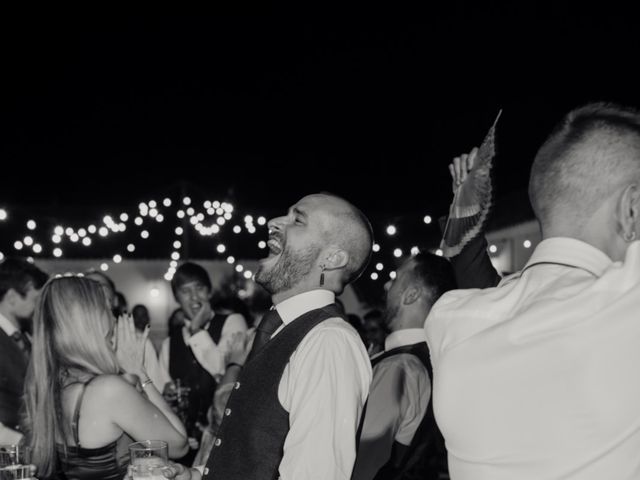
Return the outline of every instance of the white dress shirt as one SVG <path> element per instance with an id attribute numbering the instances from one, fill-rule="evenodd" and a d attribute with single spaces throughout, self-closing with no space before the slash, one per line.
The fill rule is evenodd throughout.
<path id="1" fill-rule="evenodd" d="M 241 314 L 233 313 L 228 316 L 222 328 L 220 340 L 217 344 L 215 343 L 206 329 L 208 326 L 191 336 L 188 320 L 182 329 L 182 333 L 185 344 L 190 347 L 199 364 L 211 375 L 218 380 L 224 374 L 226 366 L 225 361 L 232 335 L 238 332 L 245 332 L 247 329 L 246 321 Z M 165 372 L 166 378 L 170 378 L 169 373 L 170 343 L 170 338 L 166 338 L 163 342 L 160 354 L 160 365 Z"/>
<path id="2" fill-rule="evenodd" d="M 0 314 L 0 327 L 10 338 L 15 332 L 19 331 L 17 327 L 8 319 L 1 313 Z"/>
<path id="3" fill-rule="evenodd" d="M 640 242 L 634 242 L 628 248 L 624 262 L 613 263 L 603 252 L 583 242 L 568 238 L 550 238 L 540 243 L 523 271 L 505 278 L 497 288 L 453 291 L 446 294 L 436 303 L 425 324 L 434 370 L 434 410 L 448 448 L 451 479 L 456 480 L 636 479 L 640 478 L 640 311 Z"/>
<path id="4" fill-rule="evenodd" d="M 431 384 L 426 367 L 415 355 L 408 353 L 400 353 L 382 360 L 373 368 L 373 377 L 361 437 L 353 480 L 369 480 L 374 478 L 377 473 L 389 460 L 394 441 L 409 446 L 426 412 L 431 392 Z M 385 351 L 427 341 L 423 328 L 397 330 L 385 338 Z M 384 352 L 372 357 L 373 361 Z"/>
<path id="5" fill-rule="evenodd" d="M 278 395 L 281 405 L 289 414 L 290 429 L 284 444 L 284 452 L 279 471 L 281 480 L 319 479 L 346 480 L 350 479 L 356 455 L 356 435 L 363 406 L 367 398 L 371 379 L 371 366 L 366 350 L 358 334 L 353 327 L 340 318 L 330 318 L 315 326 L 304 338 L 290 358 L 279 384 Z M 284 323 L 271 337 L 276 336 L 284 327 L 308 311 L 323 307 L 334 302 L 334 294 L 326 290 L 313 290 L 290 298 L 278 304 L 276 308 Z"/>

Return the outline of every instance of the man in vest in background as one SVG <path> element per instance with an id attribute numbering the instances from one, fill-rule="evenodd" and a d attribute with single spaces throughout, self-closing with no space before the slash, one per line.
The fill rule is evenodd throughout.
<path id="1" fill-rule="evenodd" d="M 246 331 L 247 327 L 244 317 L 239 314 L 222 315 L 213 311 L 210 301 L 213 293 L 210 277 L 204 268 L 194 263 L 186 262 L 177 269 L 171 283 L 173 294 L 185 315 L 185 325 L 164 341 L 160 353 L 160 364 L 168 373 L 174 384 L 179 380 L 181 385 L 190 389 L 185 421 L 189 436 L 198 440 L 200 436 L 197 424 L 207 425 L 207 412 L 212 402 L 217 383 L 225 372 L 225 359 L 231 337 L 234 333 Z"/>
<path id="2" fill-rule="evenodd" d="M 48 277 L 46 273 L 25 260 L 14 258 L 5 258 L 0 264 L 0 444 L 18 444 L 23 436 L 19 429 L 20 413 L 26 372 L 30 354 L 30 341 L 27 333 L 30 329 L 31 321 L 40 292 Z"/>
<path id="3" fill-rule="evenodd" d="M 424 326 L 424 322 L 433 304 L 445 292 L 456 287 L 452 267 L 446 259 L 429 253 L 420 253 L 404 261 L 387 293 L 385 321 L 390 333 L 386 338 L 383 351 L 372 358 L 373 377 L 353 476 L 353 480 L 381 480 L 404 478 L 408 475 L 412 478 L 437 479 L 440 455 L 446 459 L 446 453 L 429 404 L 431 389 L 431 370 Z"/>
<path id="4" fill-rule="evenodd" d="M 335 304 L 335 296 L 363 272 L 370 258 L 373 239 L 370 223 L 359 210 L 341 198 L 326 193 L 306 196 L 288 210 L 288 215 L 269 221 L 269 256 L 261 261 L 255 278 L 271 295 L 275 308 L 266 314 L 258 327 L 252 349 L 227 404 L 225 415 L 206 466 L 196 471 L 173 463 L 166 475 L 179 480 L 200 478 L 200 471 L 204 471 L 204 478 L 231 480 L 278 479 L 284 480 L 319 479 L 346 480 L 350 478 L 355 460 L 357 431 L 371 381 L 371 366 L 364 346 L 356 330 L 344 320 L 344 315 Z"/>

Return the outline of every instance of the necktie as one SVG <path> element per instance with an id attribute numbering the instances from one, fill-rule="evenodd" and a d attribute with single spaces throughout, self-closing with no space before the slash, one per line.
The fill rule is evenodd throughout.
<path id="1" fill-rule="evenodd" d="M 252 348 L 247 359 L 248 362 L 262 347 L 263 345 L 267 343 L 273 334 L 283 322 L 276 309 L 274 308 L 265 314 L 257 328 Z"/>
<path id="2" fill-rule="evenodd" d="M 15 331 L 12 335 L 12 337 L 19 347 L 23 352 L 26 356 L 30 356 L 31 348 L 31 343 L 26 335 L 23 334 L 19 331 Z"/>

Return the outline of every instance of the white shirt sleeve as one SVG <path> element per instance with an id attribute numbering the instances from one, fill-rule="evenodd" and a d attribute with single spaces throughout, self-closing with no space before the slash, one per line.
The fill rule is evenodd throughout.
<path id="1" fill-rule="evenodd" d="M 289 412 L 290 428 L 284 446 L 284 451 L 279 470 L 281 480 L 315 479 L 350 480 L 356 454 L 356 435 L 363 406 L 367 398 L 371 376 L 371 368 L 368 356 L 363 344 L 355 331 L 340 319 L 329 319 L 313 329 L 305 338 L 291 358 L 284 372 L 279 387 L 278 395 L 283 408 Z"/>
<path id="2" fill-rule="evenodd" d="M 192 350 L 197 360 L 206 371 L 215 378 L 218 379 L 225 373 L 225 356 L 228 350 L 229 341 L 232 334 L 241 331 L 246 331 L 247 327 L 243 316 L 239 314 L 231 314 L 227 318 L 223 327 L 219 344 L 216 344 L 206 330 L 202 330 L 189 337 L 188 343 Z"/>

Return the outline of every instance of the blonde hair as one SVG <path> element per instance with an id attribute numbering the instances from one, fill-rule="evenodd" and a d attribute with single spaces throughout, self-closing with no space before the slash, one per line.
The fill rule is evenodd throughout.
<path id="1" fill-rule="evenodd" d="M 87 278 L 66 276 L 49 280 L 44 286 L 34 314 L 33 325 L 33 349 L 25 386 L 26 408 L 25 429 L 33 454 L 33 462 L 37 467 L 39 476 L 47 477 L 55 472 L 57 461 L 56 440 L 65 439 L 71 422 L 63 417 L 61 401 L 61 393 L 67 377 L 89 378 L 103 374 L 118 374 L 120 369 L 113 349 L 109 346 L 107 336 L 113 321 L 104 293 L 98 282 Z"/>

